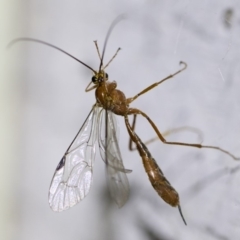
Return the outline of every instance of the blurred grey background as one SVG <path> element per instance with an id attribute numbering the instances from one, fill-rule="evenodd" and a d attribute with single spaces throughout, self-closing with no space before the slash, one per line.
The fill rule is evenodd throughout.
<path id="1" fill-rule="evenodd" d="M 147 86 L 178 70 L 180 60 L 188 63 L 187 70 L 138 99 L 131 105 L 147 113 L 162 131 L 183 126 L 197 127 L 203 134 L 202 143 L 223 147 L 240 157 L 240 39 L 240 2 L 235 0 L 191 1 L 162 0 L 122 1 L 64 1 L 60 0 L 42 1 L 38 0 L 20 1 L 2 1 L 1 2 L 1 83 L 1 145 L 1 194 L 0 235 L 1 239 L 35 240 L 121 239 L 202 240 L 215 239 L 228 240 L 239 239 L 240 233 L 240 165 L 225 154 L 212 150 L 204 150 L 175 146 L 165 146 L 159 140 L 148 147 L 168 179 L 179 193 L 182 209 L 188 225 L 184 226 L 177 209 L 171 207 L 164 203 L 154 191 L 143 168 L 141 160 L 137 152 L 129 152 L 128 147 L 128 135 L 122 118 L 118 117 L 120 132 L 120 146 L 125 167 L 134 171 L 128 175 L 131 189 L 130 199 L 121 210 L 110 200 L 104 174 L 104 164 L 98 152 L 95 161 L 93 186 L 88 196 L 77 206 L 60 214 L 52 212 L 48 205 L 48 190 L 52 176 L 59 161 L 89 112 L 95 101 L 94 92 L 85 93 L 84 91 L 92 76 L 91 72 L 74 60 L 55 50 L 37 43 L 21 42 L 6 51 L 6 46 L 12 39 L 20 37 L 31 37 L 46 41 L 60 47 L 96 69 L 100 64 L 93 41 L 97 39 L 101 49 L 109 26 L 119 14 L 126 13 L 128 18 L 117 25 L 113 31 L 106 50 L 105 62 L 113 55 L 118 47 L 123 48 L 107 70 L 110 80 L 116 80 L 119 88 L 130 98 Z M 136 131 L 144 141 L 156 136 L 146 120 L 138 118 Z M 190 132 L 182 132 L 167 137 L 173 141 L 199 142 L 198 136 Z"/>

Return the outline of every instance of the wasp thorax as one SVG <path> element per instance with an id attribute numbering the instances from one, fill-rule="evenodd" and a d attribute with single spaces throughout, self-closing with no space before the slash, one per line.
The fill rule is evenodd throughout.
<path id="1" fill-rule="evenodd" d="M 96 84 L 101 82 L 109 80 L 108 79 L 108 74 L 103 71 L 101 71 L 97 73 L 92 77 L 92 83 Z"/>

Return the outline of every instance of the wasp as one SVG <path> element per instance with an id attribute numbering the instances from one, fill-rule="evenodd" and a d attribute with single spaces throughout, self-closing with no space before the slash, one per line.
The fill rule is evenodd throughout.
<path id="1" fill-rule="evenodd" d="M 144 168 L 153 187 L 160 197 L 167 203 L 173 207 L 178 207 L 179 211 L 184 223 L 186 224 L 180 205 L 179 195 L 167 179 L 148 149 L 146 145 L 140 138 L 135 131 L 136 116 L 142 115 L 150 124 L 156 133 L 158 137 L 164 144 L 185 146 L 199 148 L 208 148 L 220 151 L 228 155 L 235 160 L 240 160 L 229 152 L 219 147 L 215 146 L 178 142 L 167 141 L 158 128 L 148 115 L 139 109 L 130 107 L 130 104 L 139 97 L 168 80 L 171 79 L 186 69 L 188 65 L 184 62 L 180 62 L 181 67 L 178 71 L 147 87 L 133 97 L 127 98 L 123 92 L 117 88 L 117 83 L 114 81 L 109 81 L 109 77 L 105 70 L 113 60 L 119 52 L 120 47 L 104 67 L 103 62 L 107 44 L 110 35 L 114 27 L 123 18 L 120 16 L 114 20 L 107 32 L 101 55 L 96 41 L 94 41 L 100 61 L 98 70 L 96 70 L 67 52 L 56 46 L 41 40 L 30 38 L 18 38 L 11 42 L 10 45 L 20 41 L 32 41 L 40 43 L 56 49 L 67 55 L 77 61 L 94 73 L 90 82 L 84 92 L 95 90 L 96 101 L 86 119 L 63 156 L 56 169 L 52 179 L 49 191 L 49 204 L 53 211 L 60 212 L 68 209 L 74 206 L 86 197 L 91 187 L 93 179 L 93 170 L 97 143 L 99 148 L 101 157 L 105 163 L 107 180 L 110 193 L 111 196 L 118 206 L 121 207 L 126 203 L 129 195 L 129 183 L 126 174 L 132 171 L 125 168 L 123 162 L 118 142 L 117 130 L 117 125 L 115 115 L 123 116 L 128 133 L 130 137 L 130 147 L 133 141 L 142 159 Z M 129 124 L 129 115 L 133 115 L 133 125 Z"/>

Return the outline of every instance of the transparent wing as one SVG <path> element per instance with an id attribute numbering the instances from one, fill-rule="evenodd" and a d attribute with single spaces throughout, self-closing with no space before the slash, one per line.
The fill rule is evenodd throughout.
<path id="1" fill-rule="evenodd" d="M 84 198 L 88 193 L 90 189 L 92 181 L 92 170 L 95 157 L 95 149 L 97 134 L 97 119 L 99 108 L 94 106 L 84 123 L 69 147 L 58 165 L 55 172 L 50 186 L 49 193 L 49 204 L 53 211 L 60 212 L 74 206 Z"/>
<path id="2" fill-rule="evenodd" d="M 128 180 L 126 174 L 131 172 L 131 170 L 125 169 L 123 163 L 118 143 L 116 129 L 117 131 L 117 125 L 116 120 L 114 115 L 111 111 L 101 110 L 99 117 L 99 125 L 98 123 L 99 129 L 98 139 L 99 145 L 100 153 L 103 160 L 106 164 L 106 174 L 108 185 L 110 192 L 111 196 L 120 208 L 124 205 L 128 198 L 129 194 L 129 185 Z"/>

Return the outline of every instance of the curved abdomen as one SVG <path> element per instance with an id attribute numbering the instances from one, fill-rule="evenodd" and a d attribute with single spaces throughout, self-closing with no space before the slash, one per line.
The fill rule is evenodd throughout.
<path id="1" fill-rule="evenodd" d="M 175 189 L 173 188 L 169 182 L 165 177 L 163 173 L 157 164 L 155 160 L 151 155 L 149 151 L 145 145 L 137 135 L 135 134 L 136 138 L 136 142 L 137 148 L 142 158 L 143 164 L 146 172 L 153 187 L 161 198 L 167 203 L 174 207 L 179 205 L 179 196 Z"/>

